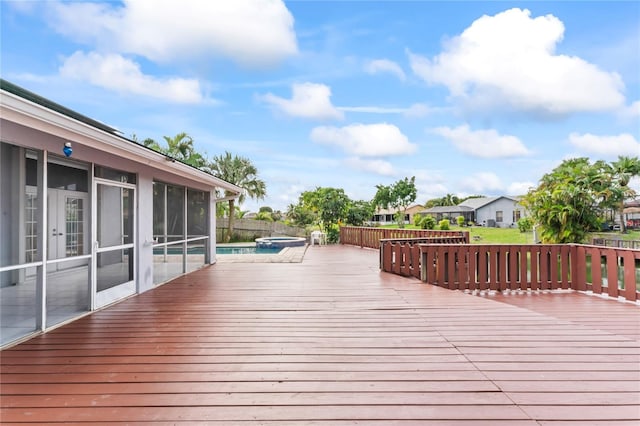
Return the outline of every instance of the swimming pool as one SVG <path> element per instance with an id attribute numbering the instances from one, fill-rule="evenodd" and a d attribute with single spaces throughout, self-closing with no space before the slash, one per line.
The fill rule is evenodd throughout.
<path id="1" fill-rule="evenodd" d="M 277 254 L 283 249 L 278 247 L 273 247 L 265 248 L 253 246 L 222 246 L 224 247 L 216 246 L 216 254 L 220 255 L 235 254 Z"/>
<path id="2" fill-rule="evenodd" d="M 254 245 L 249 246 L 216 246 L 216 254 L 220 255 L 233 254 L 277 254 L 283 249 L 280 247 L 257 247 Z M 180 247 L 168 247 L 166 255 L 182 255 L 184 250 Z M 201 247 L 191 247 L 187 250 L 189 255 L 203 255 L 205 250 Z M 164 255 L 164 248 L 155 248 L 153 251 L 154 255 Z"/>
<path id="3" fill-rule="evenodd" d="M 285 247 L 297 247 L 306 245 L 306 238 L 284 236 L 282 237 L 265 237 L 256 239 L 256 247 L 261 248 L 276 248 L 281 249 Z"/>

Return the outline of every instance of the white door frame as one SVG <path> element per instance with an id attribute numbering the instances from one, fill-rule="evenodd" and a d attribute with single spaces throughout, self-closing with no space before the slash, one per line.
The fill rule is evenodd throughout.
<path id="1" fill-rule="evenodd" d="M 47 200 L 49 204 L 48 209 L 48 236 L 49 246 L 47 249 L 47 260 L 59 260 L 74 257 L 84 256 L 88 252 L 88 216 L 87 211 L 89 207 L 89 197 L 88 193 L 84 192 L 73 191 L 49 188 Z M 82 199 L 84 203 L 82 221 L 83 225 L 82 242 L 86 252 L 70 256 L 66 256 L 66 201 L 68 197 L 72 197 Z M 51 265 L 55 272 L 57 264 L 65 269 L 86 264 L 85 260 L 79 260 L 76 262 L 57 262 Z"/>
<path id="2" fill-rule="evenodd" d="M 137 186 L 134 184 L 124 183 L 106 179 L 98 178 L 94 176 L 92 184 L 92 233 L 94 240 L 92 246 L 91 269 L 92 267 L 91 282 L 91 303 L 92 311 L 115 302 L 125 297 L 135 294 L 136 290 L 137 264 L 136 260 L 137 210 Z M 98 231 L 98 185 L 102 185 L 133 190 L 133 196 L 131 202 L 133 215 L 130 219 L 132 226 L 132 243 L 115 245 L 100 247 L 100 243 L 97 239 Z M 99 253 L 119 250 L 132 249 L 133 259 L 129 259 L 133 266 L 133 277 L 131 280 L 99 292 L 97 290 L 97 258 Z M 119 212 L 121 217 L 123 212 Z"/>

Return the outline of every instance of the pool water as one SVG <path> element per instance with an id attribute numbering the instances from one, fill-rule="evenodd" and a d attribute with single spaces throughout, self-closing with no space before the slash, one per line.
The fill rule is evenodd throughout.
<path id="1" fill-rule="evenodd" d="M 279 248 L 258 248 L 254 246 L 248 246 L 222 247 L 216 246 L 216 254 L 222 255 L 229 254 L 276 254 L 278 253 L 283 249 Z"/>
<path id="2" fill-rule="evenodd" d="M 216 254 L 220 255 L 233 254 L 277 254 L 283 249 L 278 247 L 261 248 L 257 248 L 254 246 L 216 246 Z M 183 248 L 171 247 L 167 249 L 167 255 L 183 255 Z M 199 255 L 204 254 L 203 247 L 194 247 L 188 249 L 188 254 L 192 254 Z M 163 248 L 155 248 L 153 251 L 155 256 L 164 254 Z"/>

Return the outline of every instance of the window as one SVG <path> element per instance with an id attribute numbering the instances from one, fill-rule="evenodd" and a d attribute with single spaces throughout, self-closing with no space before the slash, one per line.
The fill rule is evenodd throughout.
<path id="1" fill-rule="evenodd" d="M 503 211 L 496 211 L 496 222 L 500 223 L 503 222 Z"/>
<path id="2" fill-rule="evenodd" d="M 521 211 L 516 209 L 516 210 L 513 211 L 513 218 L 512 222 L 515 223 L 516 223 L 520 220 L 521 216 Z"/>

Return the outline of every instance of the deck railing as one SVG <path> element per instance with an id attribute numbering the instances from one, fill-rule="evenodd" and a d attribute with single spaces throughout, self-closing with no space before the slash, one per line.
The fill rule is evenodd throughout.
<path id="1" fill-rule="evenodd" d="M 421 244 L 398 240 L 384 242 L 381 252 L 381 270 L 395 274 L 418 277 L 423 281 L 449 289 L 473 291 L 497 291 L 514 290 L 525 291 L 567 289 L 604 294 L 614 298 L 623 297 L 630 302 L 640 300 L 640 250 L 636 250 L 584 245 L 487 245 L 465 244 Z M 388 252 L 394 253 L 389 257 Z"/>
<path id="2" fill-rule="evenodd" d="M 369 227 L 352 227 L 346 226 L 340 228 L 340 240 L 341 244 L 355 245 L 357 246 L 378 249 L 380 248 L 380 241 L 384 239 L 408 239 L 421 238 L 444 237 L 462 237 L 466 239 L 465 242 L 469 244 L 469 232 L 465 231 L 451 231 L 429 230 L 407 229 L 396 229 Z"/>
<path id="3" fill-rule="evenodd" d="M 421 277 L 421 247 L 430 244 L 447 244 L 447 245 L 468 243 L 468 233 L 467 235 L 437 236 L 418 238 L 392 239 L 383 239 L 379 241 L 380 249 L 380 268 L 384 271 L 406 276 Z"/>
<path id="4" fill-rule="evenodd" d="M 343 227 L 340 230 L 340 243 L 380 249 L 380 270 L 400 275 L 417 277 L 428 283 L 451 289 L 471 291 L 498 291 L 513 290 L 526 291 L 567 289 L 604 294 L 614 298 L 622 297 L 629 301 L 640 301 L 640 249 L 571 244 L 558 245 L 540 244 L 523 245 L 479 244 L 469 244 L 469 232 L 456 231 L 407 230 L 399 229 Z"/>

